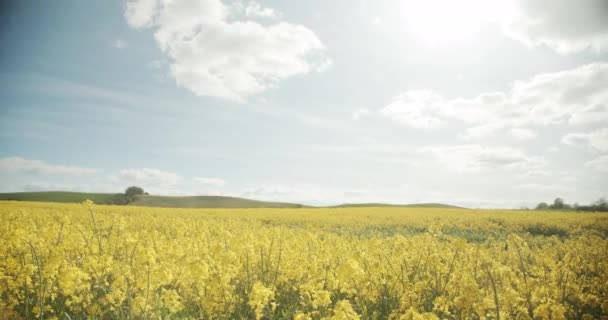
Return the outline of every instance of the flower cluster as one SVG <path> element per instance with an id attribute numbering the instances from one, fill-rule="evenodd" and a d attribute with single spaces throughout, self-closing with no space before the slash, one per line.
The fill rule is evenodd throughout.
<path id="1" fill-rule="evenodd" d="M 67 204 L 0 202 L 0 313 L 10 318 L 71 319 L 471 319 L 600 319 L 608 316 L 608 215 L 599 213 L 535 212 L 535 216 L 519 211 L 401 208 L 289 209 L 171 209 Z"/>

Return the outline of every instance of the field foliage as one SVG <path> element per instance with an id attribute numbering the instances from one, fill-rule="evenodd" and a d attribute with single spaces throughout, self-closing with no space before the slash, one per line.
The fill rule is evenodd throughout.
<path id="1" fill-rule="evenodd" d="M 0 312 L 5 318 L 74 319 L 607 319 L 608 309 L 608 215 L 600 213 L 452 209 L 446 208 L 202 209 L 176 209 L 68 204 L 0 202 Z"/>

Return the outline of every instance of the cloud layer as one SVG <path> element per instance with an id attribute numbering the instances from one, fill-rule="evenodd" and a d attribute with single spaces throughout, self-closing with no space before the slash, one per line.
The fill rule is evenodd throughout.
<path id="1" fill-rule="evenodd" d="M 565 0 L 536 0 L 532 1 L 522 0 L 515 0 L 517 10 L 515 15 L 505 22 L 504 28 L 507 35 L 532 47 L 545 45 L 561 53 L 570 53 L 590 49 L 606 51 L 608 47 L 608 2 L 604 0 L 581 0 L 577 1 Z"/>
<path id="2" fill-rule="evenodd" d="M 198 95 L 219 97 L 237 101 L 244 101 L 247 97 L 267 90 L 275 86 L 282 80 L 298 75 L 320 70 L 329 65 L 329 59 L 324 56 L 325 47 L 313 31 L 301 25 L 281 21 L 264 24 L 252 19 L 261 17 L 266 18 L 278 18 L 279 14 L 254 2 L 231 9 L 218 0 L 187 1 L 151 0 L 133 0 L 126 3 L 125 17 L 133 28 L 153 28 L 155 32 L 154 36 L 160 48 L 171 60 L 170 71 L 179 86 L 183 86 Z"/>
<path id="3" fill-rule="evenodd" d="M 404 92 L 381 110 L 380 114 L 412 128 L 420 128 L 431 129 L 437 127 L 450 120 L 456 120 L 469 125 L 466 136 L 473 138 L 491 134 L 503 129 L 531 126 L 541 126 L 561 124 L 578 125 L 608 122 L 608 63 L 595 63 L 560 72 L 540 74 L 525 81 L 518 81 L 514 83 L 510 92 L 490 92 L 482 93 L 472 98 L 460 98 L 448 99 L 439 93 L 429 90 L 412 90 Z M 517 130 L 510 134 L 520 138 L 533 138 L 533 132 Z"/>
<path id="4" fill-rule="evenodd" d="M 587 133 L 571 133 L 564 136 L 561 141 L 565 144 L 570 146 L 579 147 L 586 147 L 593 151 L 604 152 L 608 152 L 608 128 L 604 128 L 599 130 Z"/>

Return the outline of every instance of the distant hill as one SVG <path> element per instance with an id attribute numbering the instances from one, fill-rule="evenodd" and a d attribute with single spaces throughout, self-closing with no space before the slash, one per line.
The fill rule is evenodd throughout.
<path id="1" fill-rule="evenodd" d="M 45 191 L 43 192 L 28 192 L 6 193 L 0 193 L 0 200 L 30 201 L 51 202 L 74 203 L 82 202 L 88 199 L 92 200 L 94 203 L 103 204 L 108 204 L 112 203 L 112 200 L 117 194 L 103 193 L 87 193 L 75 192 L 53 191 Z"/>
<path id="2" fill-rule="evenodd" d="M 170 196 L 142 195 L 136 197 L 134 201 L 127 205 L 134 206 L 162 207 L 177 208 L 289 208 L 312 207 L 296 203 L 261 201 L 243 198 L 223 196 Z M 28 201 L 78 203 L 89 199 L 98 204 L 113 204 L 121 194 L 103 193 L 88 193 L 56 191 L 46 191 L 44 192 L 32 192 L 0 193 L 0 200 Z M 461 208 L 456 206 L 434 203 L 406 204 L 366 203 L 350 203 L 333 206 L 328 207 L 333 208 L 366 207 L 410 207 L 433 208 Z"/>
<path id="3" fill-rule="evenodd" d="M 290 208 L 307 207 L 303 205 L 294 203 L 272 202 L 260 201 L 242 198 L 219 196 L 165 196 L 144 195 L 136 197 L 135 201 L 128 204 L 134 206 L 164 207 L 183 208 Z M 56 191 L 48 191 L 46 192 L 28 192 L 6 193 L 0 193 L 0 200 L 47 202 L 78 203 L 89 199 L 98 204 L 113 204 L 115 199 L 120 194 L 102 193 L 88 193 Z"/>
<path id="4" fill-rule="evenodd" d="M 159 207 L 186 208 L 293 208 L 306 207 L 303 205 L 294 203 L 272 202 L 261 201 L 235 197 L 219 196 L 155 196 L 150 195 L 146 196 L 137 196 L 136 200 L 128 205 L 138 206 Z"/>
<path id="5" fill-rule="evenodd" d="M 438 203 L 429 203 L 407 204 L 398 204 L 376 203 L 346 203 L 348 204 L 343 204 L 331 207 L 341 208 L 356 207 L 407 207 L 430 208 L 464 208 L 462 207 L 456 206 Z"/>

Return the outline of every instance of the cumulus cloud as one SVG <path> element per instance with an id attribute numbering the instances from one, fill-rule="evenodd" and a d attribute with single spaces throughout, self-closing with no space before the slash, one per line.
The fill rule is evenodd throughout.
<path id="1" fill-rule="evenodd" d="M 149 27 L 158 14 L 157 10 L 159 5 L 158 0 L 140 0 L 136 1 L 127 1 L 125 8 L 125 16 L 129 24 L 134 27 L 137 28 Z"/>
<path id="2" fill-rule="evenodd" d="M 253 16 L 278 16 L 274 10 L 263 7 L 256 2 L 251 2 L 243 8 L 243 15 L 233 19 L 229 8 L 219 0 L 184 1 L 154 0 L 132 0 L 127 2 L 125 16 L 129 24 L 135 28 L 152 28 L 156 30 L 154 36 L 160 48 L 170 59 L 170 72 L 179 86 L 186 88 L 198 95 L 219 97 L 241 102 L 251 95 L 260 93 L 278 85 L 280 81 L 294 76 L 322 70 L 331 62 L 324 54 L 326 48 L 313 31 L 301 25 L 280 21 L 265 24 L 249 19 Z"/>
<path id="3" fill-rule="evenodd" d="M 464 135 L 471 138 L 494 134 L 502 129 L 561 124 L 576 125 L 596 123 L 607 123 L 608 117 L 608 63 L 594 63 L 569 70 L 537 75 L 528 80 L 515 82 L 510 92 L 494 92 L 482 93 L 472 98 L 461 98 L 447 99 L 439 93 L 429 90 L 413 90 L 402 93 L 380 111 L 381 115 L 391 118 L 409 127 L 431 129 L 451 120 L 456 120 L 471 126 Z M 516 130 L 510 133 L 529 136 L 533 133 Z"/>
<path id="4" fill-rule="evenodd" d="M 281 13 L 271 8 L 263 7 L 259 2 L 255 1 L 250 1 L 246 3 L 242 2 L 237 2 L 233 3 L 230 7 L 236 15 L 243 15 L 247 17 L 257 18 L 278 19 L 281 17 Z"/>
<path id="5" fill-rule="evenodd" d="M 541 158 L 528 156 L 520 150 L 508 147 L 492 147 L 477 145 L 459 145 L 455 146 L 443 146 L 423 147 L 420 152 L 432 155 L 438 162 L 448 169 L 455 171 L 473 171 L 496 170 L 507 170 L 526 171 L 537 170 L 545 166 L 545 161 Z"/>
<path id="6" fill-rule="evenodd" d="M 383 108 L 380 112 L 381 115 L 391 118 L 409 127 L 429 129 L 437 127 L 450 120 L 456 119 L 467 123 L 480 124 L 472 131 L 491 132 L 503 126 L 503 123 L 489 123 L 488 120 L 496 118 L 498 114 L 503 112 L 506 108 L 509 101 L 507 96 L 501 92 L 483 93 L 474 98 L 470 99 L 461 98 L 451 99 L 444 98 L 440 93 L 429 90 L 411 90 L 405 92 L 394 98 L 392 102 Z M 470 132 L 474 136 L 476 132 Z"/>
<path id="7" fill-rule="evenodd" d="M 505 34 L 532 47 L 539 46 L 547 46 L 561 53 L 567 53 L 576 52 L 592 48 L 598 51 L 605 51 L 608 47 L 608 2 L 604 0 L 581 0 L 577 1 L 565 0 L 516 0 L 516 12 L 504 24 Z"/>
<path id="8" fill-rule="evenodd" d="M 10 174 L 17 173 L 21 173 L 41 175 L 76 175 L 93 174 L 97 172 L 97 169 L 84 167 L 50 164 L 41 160 L 34 160 L 17 157 L 0 158 L 0 173 L 6 173 Z"/>
<path id="9" fill-rule="evenodd" d="M 442 111 L 447 111 L 447 107 L 444 101 L 443 97 L 429 90 L 411 90 L 403 93 L 393 99 L 393 101 L 381 110 L 380 114 L 393 119 L 409 127 L 421 129 L 428 129 L 436 127 L 442 123 L 441 117 Z"/>
<path id="10" fill-rule="evenodd" d="M 213 187 L 222 187 L 226 185 L 226 181 L 220 178 L 206 177 L 196 177 L 192 179 L 195 183 Z"/>
<path id="11" fill-rule="evenodd" d="M 604 152 L 608 151 L 608 128 L 604 128 L 599 130 L 587 133 L 571 133 L 564 136 L 561 141 L 565 144 L 571 146 L 577 147 L 584 146 L 588 147 L 590 150 Z"/>
<path id="12" fill-rule="evenodd" d="M 604 155 L 590 161 L 586 163 L 586 166 L 590 168 L 599 172 L 606 173 L 608 173 L 608 155 Z"/>

